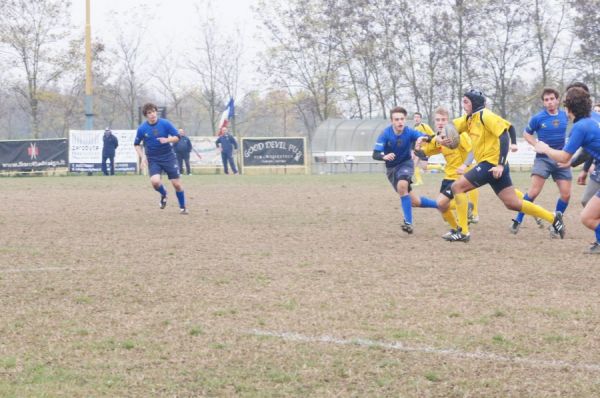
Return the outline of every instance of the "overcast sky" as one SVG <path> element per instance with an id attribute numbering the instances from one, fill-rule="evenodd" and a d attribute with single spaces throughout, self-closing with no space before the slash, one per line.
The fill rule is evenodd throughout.
<path id="1" fill-rule="evenodd" d="M 204 13 L 206 0 L 91 0 L 91 20 L 92 38 L 99 38 L 109 46 L 115 38 L 115 20 L 127 20 L 127 16 L 132 10 L 137 9 L 152 16 L 150 27 L 147 31 L 149 41 L 162 48 L 171 47 L 177 53 L 183 54 L 190 41 L 185 39 L 197 34 L 199 29 L 198 24 L 199 19 L 197 5 Z M 223 31 L 239 28 L 244 35 L 244 44 L 247 49 L 245 54 L 247 65 L 261 47 L 260 43 L 255 39 L 258 23 L 254 18 L 250 7 L 256 4 L 258 0 L 212 0 L 213 13 Z M 83 31 L 85 26 L 85 0 L 72 0 L 72 22 Z M 249 71 L 244 71 L 242 87 L 252 85 Z"/>

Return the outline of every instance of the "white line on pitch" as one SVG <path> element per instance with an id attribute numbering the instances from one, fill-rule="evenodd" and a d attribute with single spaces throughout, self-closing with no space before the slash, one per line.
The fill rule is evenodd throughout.
<path id="1" fill-rule="evenodd" d="M 437 349 L 432 347 L 422 346 L 408 346 L 401 342 L 396 342 L 390 343 L 360 338 L 352 339 L 342 339 L 329 336 L 309 336 L 296 333 L 284 332 L 274 332 L 254 329 L 245 332 L 246 334 L 278 338 L 288 341 L 311 343 L 322 343 L 338 345 L 352 345 L 368 347 L 373 347 L 408 352 L 425 353 L 463 359 L 488 360 L 486 361 L 512 363 L 545 368 L 569 368 L 577 370 L 594 371 L 600 371 L 600 364 L 590 364 L 569 362 L 560 360 L 541 360 L 528 358 L 505 356 L 492 353 L 479 351 L 473 352 L 469 352 L 452 349 Z"/>
<path id="2" fill-rule="evenodd" d="M 61 267 L 44 267 L 40 268 L 24 268 L 0 269 L 0 273 L 15 273 L 36 272 L 40 272 L 63 271 L 74 271 L 81 270 L 81 268 Z"/>

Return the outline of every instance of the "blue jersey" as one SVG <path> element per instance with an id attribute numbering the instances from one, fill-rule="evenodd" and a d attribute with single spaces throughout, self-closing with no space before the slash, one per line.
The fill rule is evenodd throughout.
<path id="1" fill-rule="evenodd" d="M 228 155 L 233 153 L 233 150 L 238 148 L 238 146 L 237 142 L 233 136 L 229 134 L 224 134 L 218 138 L 216 142 L 216 146 L 218 147 L 220 143 L 223 153 L 228 154 Z"/>
<path id="2" fill-rule="evenodd" d="M 566 133 L 568 122 L 568 116 L 563 110 L 559 110 L 556 115 L 552 115 L 545 109 L 540 112 L 531 118 L 525 130 L 525 132 L 532 135 L 536 132 L 538 140 L 547 143 L 551 148 L 559 150 L 563 149 L 566 139 Z M 541 154 L 537 154 L 538 157 L 546 157 L 546 155 Z"/>
<path id="3" fill-rule="evenodd" d="M 179 132 L 168 120 L 159 118 L 156 123 L 152 125 L 146 121 L 139 126 L 135 140 L 133 145 L 140 145 L 143 140 L 146 156 L 149 161 L 156 160 L 165 160 L 174 155 L 172 147 L 169 143 L 163 144 L 157 139 L 161 137 L 167 138 L 170 136 L 174 136 L 179 137 Z"/>
<path id="4" fill-rule="evenodd" d="M 413 145 L 419 137 L 426 137 L 426 135 L 408 127 L 405 126 L 401 134 L 396 134 L 394 131 L 393 126 L 390 125 L 380 134 L 374 147 L 374 151 L 383 152 L 384 154 L 393 153 L 395 154 L 395 159 L 391 161 L 386 161 L 386 168 L 394 167 L 403 162 L 412 158 L 411 153 L 411 148 L 415 145 Z"/>
<path id="5" fill-rule="evenodd" d="M 580 146 L 593 157 L 597 162 L 600 161 L 600 123 L 589 116 L 588 118 L 583 118 L 574 123 L 571 132 L 571 134 L 563 150 L 571 154 L 575 153 Z"/>

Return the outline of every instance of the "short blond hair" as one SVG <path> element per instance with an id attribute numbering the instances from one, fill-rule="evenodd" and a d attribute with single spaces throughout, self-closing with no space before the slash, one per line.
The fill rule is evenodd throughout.
<path id="1" fill-rule="evenodd" d="M 435 110 L 434 114 L 438 114 L 446 117 L 449 118 L 449 113 L 447 109 L 443 107 L 439 107 Z"/>

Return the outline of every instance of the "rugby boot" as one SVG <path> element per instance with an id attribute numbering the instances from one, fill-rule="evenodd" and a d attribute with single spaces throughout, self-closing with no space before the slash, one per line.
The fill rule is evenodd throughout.
<path id="1" fill-rule="evenodd" d="M 600 244 L 599 242 L 595 242 L 583 253 L 588 254 L 600 254 Z"/>
<path id="2" fill-rule="evenodd" d="M 470 234 L 463 234 L 461 228 L 460 230 L 460 226 L 457 231 L 453 234 L 452 234 L 447 238 L 443 238 L 447 241 L 452 242 L 462 242 L 466 243 L 469 242 L 470 238 Z"/>
<path id="3" fill-rule="evenodd" d="M 519 232 L 520 224 L 517 220 L 513 219 L 513 222 L 509 229 L 511 233 L 516 235 Z"/>
<path id="4" fill-rule="evenodd" d="M 558 211 L 555 214 L 554 220 L 552 224 L 552 227 L 555 233 L 556 232 L 560 237 L 560 239 L 564 239 L 565 231 L 565 226 L 563 221 L 562 212 Z"/>

